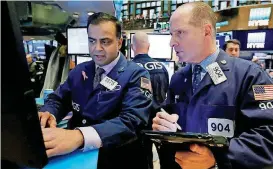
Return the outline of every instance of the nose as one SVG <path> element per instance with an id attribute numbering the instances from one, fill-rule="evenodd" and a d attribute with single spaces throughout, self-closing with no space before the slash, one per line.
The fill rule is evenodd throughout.
<path id="1" fill-rule="evenodd" d="M 171 48 L 172 46 L 172 48 L 178 45 L 174 38 L 171 36 L 170 44 L 169 44 Z"/>
<path id="2" fill-rule="evenodd" d="M 100 51 L 104 50 L 103 49 L 100 42 L 97 42 L 95 48 L 95 50 Z"/>

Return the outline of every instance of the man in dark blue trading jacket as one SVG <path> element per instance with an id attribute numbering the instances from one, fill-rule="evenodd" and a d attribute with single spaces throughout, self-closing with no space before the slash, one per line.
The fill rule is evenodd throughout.
<path id="1" fill-rule="evenodd" d="M 212 168 L 217 165 L 221 169 L 242 169 L 249 168 L 254 169 L 273 168 L 273 81 L 260 67 L 252 62 L 228 56 L 223 50 L 217 49 L 215 35 L 216 19 L 215 15 L 210 6 L 205 3 L 199 2 L 194 2 L 180 6 L 172 15 L 170 21 L 170 31 L 172 36 L 170 44 L 174 49 L 180 60 L 189 63 L 187 66 L 173 75 L 168 92 L 165 110 L 170 113 L 158 112 L 156 116 L 153 120 L 153 130 L 162 131 L 177 131 L 176 121 L 181 127 L 183 132 L 206 133 L 223 136 L 229 138 L 229 147 L 226 149 L 210 149 L 204 146 L 196 144 L 189 145 L 189 151 L 178 151 L 180 150 L 168 151 L 163 145 L 160 150 L 160 158 L 161 168 L 205 169 Z"/>
<path id="2" fill-rule="evenodd" d="M 133 37 L 132 39 L 132 43 L 131 47 L 134 52 L 134 57 L 133 61 L 137 63 L 140 66 L 146 69 L 149 73 L 151 77 L 152 88 L 153 94 L 153 105 L 151 109 L 152 109 L 149 120 L 148 127 L 150 130 L 152 126 L 152 119 L 155 117 L 156 113 L 162 105 L 166 98 L 166 94 L 169 86 L 169 77 L 168 72 L 164 65 L 156 60 L 151 58 L 148 54 L 149 49 L 150 45 L 147 34 L 143 32 L 136 32 Z M 152 141 L 146 140 L 145 145 L 149 155 L 149 164 L 150 168 L 153 168 L 153 166 Z"/>
<path id="3" fill-rule="evenodd" d="M 83 148 L 84 151 L 95 149 L 99 149 L 98 169 L 125 169 L 132 168 L 137 169 L 148 168 L 147 158 L 139 135 L 140 131 L 147 125 L 149 116 L 149 110 L 152 105 L 152 98 L 150 78 L 148 71 L 134 63 L 127 61 L 123 55 L 119 52 L 122 42 L 121 33 L 121 26 L 115 17 L 104 13 L 96 13 L 89 17 L 87 26 L 88 30 L 89 48 L 92 61 L 80 64 L 71 71 L 67 80 L 64 84 L 60 85 L 54 93 L 49 95 L 44 105 L 41 109 L 39 113 L 47 154 L 49 157 L 69 153 L 79 148 Z M 68 124 L 68 129 L 64 129 L 56 128 L 56 123 L 66 116 L 69 111 L 73 111 L 73 116 Z M 43 127 L 49 126 L 48 129 Z"/>

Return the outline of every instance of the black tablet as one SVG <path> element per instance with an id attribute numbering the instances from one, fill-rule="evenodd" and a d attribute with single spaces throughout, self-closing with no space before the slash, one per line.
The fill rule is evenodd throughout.
<path id="1" fill-rule="evenodd" d="M 202 144 L 211 147 L 227 147 L 229 144 L 227 138 L 222 136 L 216 136 L 208 134 L 200 133 L 191 133 L 185 132 L 187 133 L 181 132 L 171 132 L 157 131 L 149 130 L 145 130 L 141 132 L 143 133 L 145 137 L 147 137 L 151 140 L 158 143 L 162 143 L 181 144 L 195 144 L 193 143 Z"/>

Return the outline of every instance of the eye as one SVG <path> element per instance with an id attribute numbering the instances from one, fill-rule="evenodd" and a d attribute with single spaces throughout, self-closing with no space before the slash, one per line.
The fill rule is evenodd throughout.
<path id="1" fill-rule="evenodd" d="M 96 43 L 95 42 L 95 40 L 93 39 L 89 39 L 89 42 L 92 44 Z"/>
<path id="2" fill-rule="evenodd" d="M 110 43 L 110 40 L 102 40 L 102 44 L 107 45 Z"/>

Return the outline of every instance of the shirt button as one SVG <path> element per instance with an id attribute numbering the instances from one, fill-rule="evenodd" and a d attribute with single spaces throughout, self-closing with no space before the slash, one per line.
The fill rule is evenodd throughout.
<path id="1" fill-rule="evenodd" d="M 82 121 L 82 124 L 86 124 L 86 120 L 84 118 Z"/>

